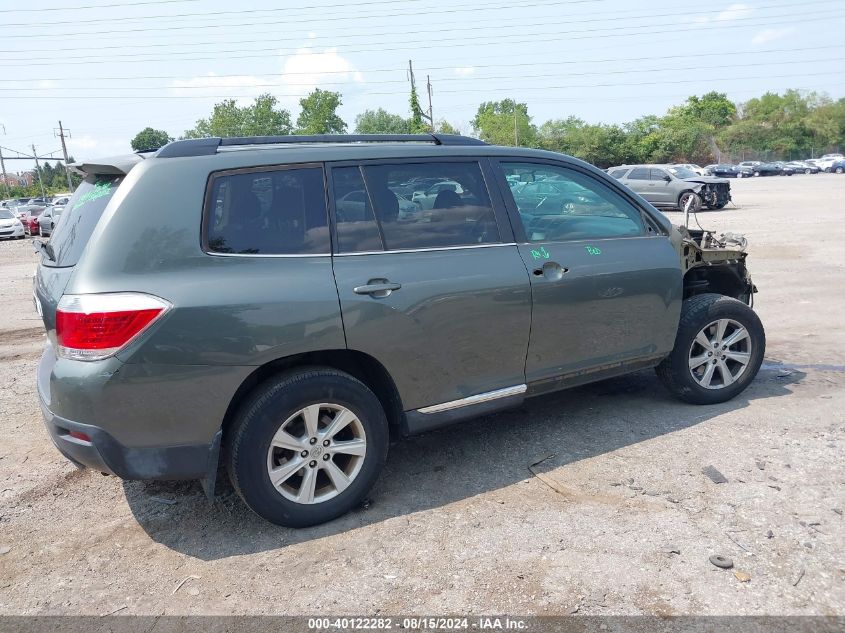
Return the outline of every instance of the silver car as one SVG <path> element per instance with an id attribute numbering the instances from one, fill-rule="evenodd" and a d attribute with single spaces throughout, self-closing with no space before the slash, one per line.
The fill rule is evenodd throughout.
<path id="1" fill-rule="evenodd" d="M 643 197 L 655 207 L 684 209 L 691 198 L 693 202 L 692 210 L 696 211 L 703 205 L 710 209 L 721 209 L 731 200 L 730 185 L 727 179 L 708 176 L 701 176 L 681 165 L 650 164 L 646 165 L 624 165 L 607 169 L 609 174 Z"/>
<path id="2" fill-rule="evenodd" d="M 50 236 L 52 233 L 64 209 L 64 205 L 57 205 L 53 206 L 48 206 L 42 214 L 38 218 L 38 222 L 41 236 Z"/>

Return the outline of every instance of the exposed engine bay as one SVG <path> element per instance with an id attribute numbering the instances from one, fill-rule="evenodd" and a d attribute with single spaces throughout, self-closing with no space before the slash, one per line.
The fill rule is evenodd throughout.
<path id="1" fill-rule="evenodd" d="M 691 229 L 678 225 L 677 229 L 681 237 L 681 262 L 684 273 L 684 298 L 700 294 L 713 292 L 733 297 L 749 305 L 753 305 L 753 294 L 757 292 L 746 267 L 747 241 L 744 236 L 732 233 L 725 233 L 718 235 L 702 229 Z"/>

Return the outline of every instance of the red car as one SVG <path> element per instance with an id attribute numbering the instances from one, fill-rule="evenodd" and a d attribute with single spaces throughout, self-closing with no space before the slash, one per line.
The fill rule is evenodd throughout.
<path id="1" fill-rule="evenodd" d="M 32 207 L 27 210 L 26 216 L 20 220 L 24 224 L 25 233 L 29 235 L 40 235 L 40 227 L 38 222 L 38 218 L 45 209 L 45 207 Z"/>

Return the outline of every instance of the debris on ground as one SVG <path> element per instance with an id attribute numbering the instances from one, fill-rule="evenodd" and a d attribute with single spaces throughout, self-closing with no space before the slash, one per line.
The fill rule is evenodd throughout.
<path id="1" fill-rule="evenodd" d="M 709 561 L 715 566 L 724 569 L 729 569 L 733 567 L 733 561 L 728 557 L 721 555 L 713 555 L 709 557 Z"/>
<path id="2" fill-rule="evenodd" d="M 782 378 L 790 376 L 793 372 L 790 370 L 786 369 L 782 369 L 778 371 L 777 376 L 777 377 Z"/>
<path id="3" fill-rule="evenodd" d="M 10 552 L 12 547 L 8 546 L 0 546 L 0 555 L 4 555 Z"/>
<path id="4" fill-rule="evenodd" d="M 750 582 L 752 576 L 746 572 L 738 570 L 734 570 L 734 575 L 739 581 L 745 583 Z"/>
<path id="5" fill-rule="evenodd" d="M 718 470 L 714 466 L 710 465 L 702 469 L 702 474 L 706 475 L 709 478 L 716 484 L 727 483 L 728 479 Z"/>
<path id="6" fill-rule="evenodd" d="M 564 487 L 541 471 L 537 470 L 535 467 L 556 455 L 553 453 L 546 453 L 534 458 L 528 466 L 529 471 L 539 480 L 554 491 L 562 495 L 567 495 L 568 491 Z"/>
<path id="7" fill-rule="evenodd" d="M 766 534 L 766 536 L 768 539 L 772 539 L 774 536 L 774 534 L 772 530 L 768 530 Z"/>
<path id="8" fill-rule="evenodd" d="M 669 545 L 671 546 L 666 546 L 660 549 L 660 552 L 668 554 L 675 554 L 680 555 L 681 551 L 679 547 L 674 545 Z"/>
<path id="9" fill-rule="evenodd" d="M 756 460 L 755 463 L 758 469 L 761 470 L 765 470 L 766 462 L 761 460 Z"/>
<path id="10" fill-rule="evenodd" d="M 840 508 L 832 508 L 831 510 L 835 513 L 840 516 L 843 516 L 843 510 Z"/>
<path id="11" fill-rule="evenodd" d="M 792 586 L 797 586 L 805 574 L 805 568 L 802 567 L 797 574 L 795 579 L 792 583 Z"/>
<path id="12" fill-rule="evenodd" d="M 200 579 L 200 576 L 196 575 L 189 575 L 181 580 L 174 589 L 172 593 L 173 594 L 175 594 L 187 581 L 192 579 L 196 580 Z"/>

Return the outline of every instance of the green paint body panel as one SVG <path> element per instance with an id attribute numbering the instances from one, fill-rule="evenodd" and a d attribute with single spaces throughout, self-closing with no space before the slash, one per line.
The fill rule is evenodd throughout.
<path id="1" fill-rule="evenodd" d="M 682 297 L 680 257 L 670 241 L 671 224 L 661 214 L 602 172 L 575 159 L 547 152 L 488 146 L 453 147 L 400 143 L 373 145 L 263 147 L 194 157 L 147 158 L 132 168 L 109 203 L 75 267 L 40 265 L 34 284 L 49 340 L 39 368 L 38 388 L 49 426 L 58 445 L 62 428 L 91 425 L 127 451 L 138 450 L 145 460 L 158 448 L 164 457 L 155 467 L 124 470 L 114 465 L 122 462 L 102 456 L 108 467 L 124 477 L 141 471 L 168 477 L 168 455 L 203 455 L 203 446 L 212 451 L 229 405 L 241 385 L 258 367 L 297 355 L 328 350 L 353 350 L 375 359 L 392 378 L 405 412 L 525 383 L 532 388 L 592 369 L 597 380 L 608 373 L 601 368 L 653 364 L 672 349 Z M 501 245 L 370 254 L 275 257 L 223 256 L 203 252 L 201 232 L 206 186 L 213 171 L 299 163 L 444 157 L 495 158 L 541 159 L 586 172 L 626 197 L 648 214 L 663 233 L 650 237 L 518 245 L 506 238 Z M 170 312 L 115 357 L 91 363 L 56 357 L 55 310 L 61 295 L 133 291 L 157 295 L 174 304 Z M 383 298 L 356 294 L 352 289 L 374 279 L 389 279 L 402 287 Z M 568 271 L 556 282 L 532 273 L 545 262 L 556 262 Z M 497 213 L 504 208 L 509 192 L 496 182 L 488 183 Z M 200 457 L 172 472 L 201 476 L 207 466 Z M 512 227 L 500 226 L 504 239 Z M 73 460 L 90 459 L 76 451 Z"/>

